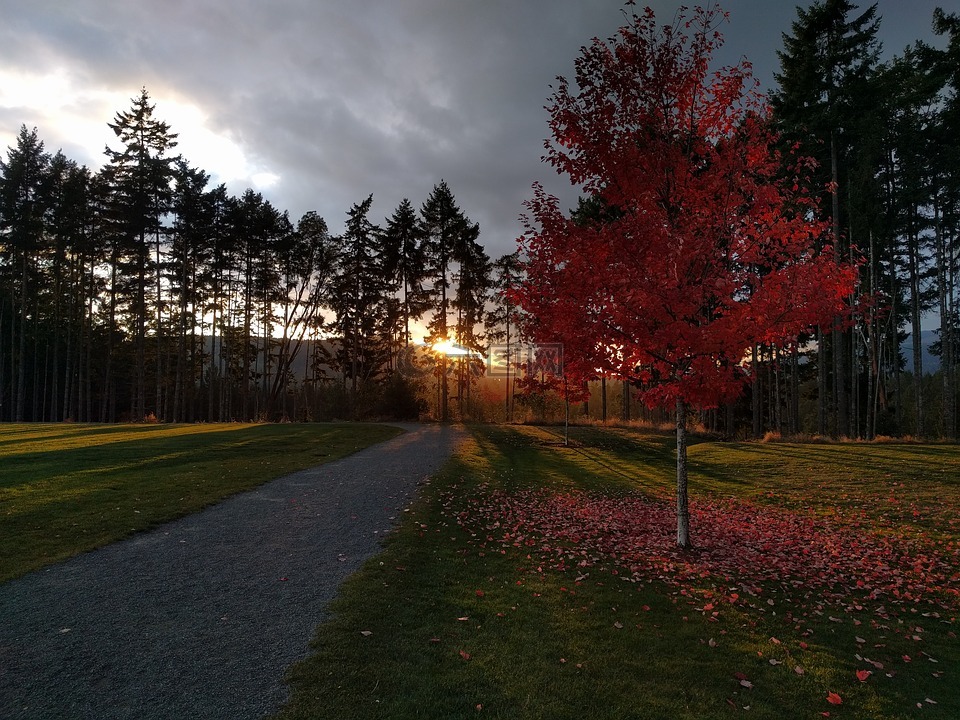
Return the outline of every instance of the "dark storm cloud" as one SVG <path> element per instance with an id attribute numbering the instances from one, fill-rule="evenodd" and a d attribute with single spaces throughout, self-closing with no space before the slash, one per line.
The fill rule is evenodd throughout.
<path id="1" fill-rule="evenodd" d="M 207 127 L 237 142 L 254 165 L 280 179 L 263 193 L 295 220 L 306 210 L 317 210 L 337 232 L 350 205 L 374 193 L 374 222 L 390 214 L 404 196 L 418 206 L 441 178 L 448 181 L 465 213 L 481 224 L 482 238 L 493 256 L 509 250 L 520 229 L 517 218 L 535 180 L 545 180 L 549 189 L 562 192 L 566 183 L 539 161 L 547 128 L 543 106 L 555 75 L 571 76 L 577 51 L 594 36 L 609 37 L 622 21 L 621 0 L 377 0 L 359 3 L 348 0 L 45 0 L 29 3 L 0 0 L 0 68 L 38 72 L 65 70 L 73 83 L 111 90 L 129 99 L 144 85 L 157 101 L 167 98 L 197 106 L 208 115 Z M 781 34 L 796 15 L 793 1 L 727 0 L 732 22 L 722 29 L 729 40 L 719 59 L 735 63 L 742 54 L 753 60 L 763 85 L 770 86 Z M 79 161 L 98 166 L 103 146 L 81 149 L 53 128 L 40 128 L 41 136 Z M 919 2 L 915 34 L 886 43 L 895 52 L 927 30 L 934 2 Z M 31 120 L 29 109 L 0 108 L 0 121 L 10 133 Z M 661 0 L 652 4 L 662 20 L 671 19 L 678 3 Z M 185 141 L 192 128 L 174 126 Z M 105 124 L 121 106 L 98 119 Z M 204 167 L 216 177 L 217 167 Z"/>

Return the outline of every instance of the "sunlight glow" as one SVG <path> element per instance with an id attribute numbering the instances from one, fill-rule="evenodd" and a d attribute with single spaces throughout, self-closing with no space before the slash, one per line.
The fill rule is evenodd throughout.
<path id="1" fill-rule="evenodd" d="M 449 339 L 435 342 L 430 348 L 435 354 L 453 357 L 470 357 L 474 358 L 485 359 L 483 354 Z"/>

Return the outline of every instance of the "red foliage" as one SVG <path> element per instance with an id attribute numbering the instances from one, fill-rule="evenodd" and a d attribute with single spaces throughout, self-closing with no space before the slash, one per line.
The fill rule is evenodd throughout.
<path id="1" fill-rule="evenodd" d="M 605 207 L 601 218 L 567 217 L 556 199 L 535 185 L 527 231 L 520 241 L 526 278 L 512 293 L 526 314 L 526 333 L 537 341 L 563 343 L 569 377 L 586 379 L 601 370 L 643 382 L 648 403 L 672 406 L 677 399 L 703 407 L 713 406 L 739 393 L 744 377 L 740 364 L 748 347 L 757 342 L 790 342 L 812 325 L 835 317 L 853 288 L 855 269 L 839 261 L 822 242 L 828 225 L 810 219 L 817 207 L 804 185 L 808 161 L 795 161 L 795 178 L 783 182 L 774 135 L 746 63 L 710 74 L 710 57 L 721 41 L 713 29 L 722 12 L 696 9 L 689 20 L 680 12 L 673 26 L 659 27 L 651 11 L 631 20 L 609 44 L 598 40 L 584 49 L 576 64 L 576 92 L 562 77 L 548 107 L 553 141 L 546 142 L 546 160 Z"/>
<path id="2" fill-rule="evenodd" d="M 915 536 L 867 533 L 860 525 L 837 518 L 813 517 L 769 506 L 759 506 L 736 500 L 699 500 L 691 504 L 691 515 L 698 528 L 696 552 L 683 551 L 673 543 L 673 508 L 669 502 L 635 494 L 618 497 L 572 492 L 527 491 L 511 493 L 494 490 L 466 501 L 456 518 L 476 536 L 485 550 L 521 549 L 542 570 L 586 572 L 587 568 L 615 564 L 621 577 L 638 581 L 654 578 L 689 595 L 702 587 L 710 605 L 722 607 L 721 600 L 741 606 L 769 607 L 798 616 L 806 612 L 822 613 L 829 608 L 851 613 L 870 613 L 880 619 L 895 615 L 901 605 L 954 612 L 960 607 L 960 548 L 935 546 Z"/>

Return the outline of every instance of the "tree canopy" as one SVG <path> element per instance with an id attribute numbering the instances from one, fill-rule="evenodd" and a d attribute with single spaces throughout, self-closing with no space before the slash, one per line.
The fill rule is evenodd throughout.
<path id="1" fill-rule="evenodd" d="M 742 363 L 750 347 L 759 342 L 790 343 L 813 324 L 841 312 L 854 286 L 855 269 L 836 255 L 827 241 L 828 226 L 813 217 L 818 203 L 808 184 L 811 162 L 802 158 L 791 159 L 792 176 L 785 179 L 767 109 L 745 64 L 712 71 L 711 56 L 722 40 L 715 27 L 724 16 L 715 8 L 677 15 L 672 24 L 660 25 L 651 9 L 632 16 L 609 43 L 596 40 L 577 57 L 575 87 L 562 77 L 548 105 L 552 137 L 546 144 L 548 162 L 612 211 L 590 220 L 563 213 L 558 200 L 537 187 L 528 205 L 531 214 L 521 244 L 525 274 L 514 295 L 526 314 L 525 331 L 540 342 L 563 342 L 567 372 L 578 382 L 604 369 L 634 383 L 647 403 L 676 406 L 680 444 L 688 405 L 712 407 L 739 394 L 746 377 Z M 687 533 L 680 527 L 677 542 L 687 545 Z M 678 457 L 678 483 L 687 480 Z"/>

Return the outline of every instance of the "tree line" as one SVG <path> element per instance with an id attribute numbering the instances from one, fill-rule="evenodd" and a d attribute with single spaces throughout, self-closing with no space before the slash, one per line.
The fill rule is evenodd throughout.
<path id="1" fill-rule="evenodd" d="M 479 241 L 479 227 L 464 214 L 447 184 L 440 181 L 419 209 L 406 199 L 380 225 L 370 218 L 371 196 L 348 209 L 344 233 L 334 237 L 321 216 L 310 212 L 295 222 L 252 189 L 235 198 L 175 152 L 177 134 L 155 116 L 146 90 L 110 122 L 119 142 L 96 173 L 44 148 L 36 130 L 24 128 L 0 165 L 0 420 L 159 420 L 201 421 L 415 415 L 434 389 L 436 416 L 467 415 L 477 373 L 473 363 L 439 358 L 436 366 L 417 367 L 410 354 L 413 327 L 426 326 L 430 341 L 453 338 L 470 354 L 490 342 L 516 341 L 518 318 L 505 289 L 519 281 L 516 254 L 491 262 Z M 788 342 L 763 342 L 746 349 L 751 383 L 739 401 L 702 413 L 706 425 L 728 433 L 772 431 L 872 438 L 879 434 L 956 437 L 960 316 L 956 297 L 960 219 L 960 18 L 938 10 L 931 19 L 945 49 L 918 42 L 882 63 L 877 5 L 862 9 L 848 0 L 819 0 L 801 9 L 784 39 L 767 116 L 779 133 L 785 158 L 795 150 L 816 160 L 802 179 L 820 190 L 819 217 L 831 226 L 825 243 L 858 269 L 858 288 L 836 319 Z M 936 321 L 938 371 L 926 375 L 920 338 L 924 322 Z M 569 215 L 580 222 L 610 218 L 615 209 L 587 196 Z M 594 377 L 606 418 L 607 381 L 622 379 L 614 371 Z M 636 383 L 626 378 L 620 408 L 628 419 Z"/>
<path id="2" fill-rule="evenodd" d="M 728 435 L 799 434 L 869 438 L 884 435 L 957 438 L 957 371 L 960 331 L 956 292 L 960 244 L 960 94 L 960 17 L 937 9 L 932 18 L 933 30 L 946 41 L 943 50 L 919 41 L 882 63 L 877 4 L 862 9 L 848 0 L 818 0 L 802 8 L 783 39 L 777 85 L 760 113 L 779 135 L 783 180 L 793 177 L 792 192 L 805 185 L 818 190 L 808 219 L 829 224 L 811 252 L 830 252 L 858 269 L 856 288 L 832 321 L 786 339 L 757 341 L 738 353 L 747 389 L 735 402 L 708 402 L 699 409 L 703 424 Z M 631 152 L 655 153 L 658 164 L 671 166 L 663 187 L 646 196 L 657 200 L 641 214 L 647 218 L 676 202 L 685 189 L 673 174 L 684 157 L 703 175 L 714 169 L 708 156 L 743 138 L 751 116 L 740 113 L 737 92 L 718 99 L 718 117 L 738 117 L 739 128 L 718 129 L 704 152 L 690 151 L 696 128 L 688 107 L 687 128 L 661 129 L 664 109 L 683 101 L 680 75 L 666 91 L 656 83 L 671 53 L 679 50 L 682 28 L 658 24 L 649 10 L 631 17 L 647 45 L 665 54 L 641 74 L 643 88 L 619 97 L 612 81 L 618 51 L 638 63 L 639 50 L 619 50 L 617 37 L 600 47 L 602 70 L 576 86 L 583 94 L 550 107 L 554 152 L 547 159 L 576 182 L 595 184 L 565 220 L 548 211 L 548 198 L 535 194 L 533 236 L 540 243 L 554 234 L 561 236 L 546 267 L 537 267 L 539 285 L 553 271 L 562 273 L 579 260 L 566 237 L 593 244 L 611 227 L 624 254 L 637 240 L 637 231 L 626 229 L 638 197 L 623 197 L 641 179 L 617 177 L 618 167 L 646 167 Z M 606 277 L 597 281 L 610 296 L 595 306 L 608 331 L 625 334 L 619 342 L 610 336 L 590 354 L 587 370 L 573 368 L 573 375 L 592 377 L 593 392 L 563 391 L 569 396 L 599 396 L 600 417 L 607 418 L 607 383 L 613 379 L 623 391 L 618 410 L 625 421 L 636 413 L 654 420 L 665 420 L 663 409 L 639 407 L 634 398 L 652 398 L 679 378 L 674 367 L 649 370 L 681 347 L 694 347 L 689 336 L 665 339 L 639 361 L 624 355 L 624 347 L 644 345 L 681 317 L 693 323 L 699 338 L 718 315 L 709 298 L 677 316 L 657 320 L 673 277 L 659 283 L 659 294 L 636 307 L 646 276 L 665 259 L 659 252 L 639 264 L 612 252 L 594 252 L 602 272 L 624 282 L 614 290 Z M 580 296 L 567 314 L 580 320 L 573 307 L 591 307 L 586 288 L 553 287 L 551 299 Z M 928 350 L 940 358 L 936 373 L 925 367 L 922 333 L 933 322 L 937 339 Z M 707 201 L 680 202 L 690 223 L 709 212 Z M 771 266 L 753 264 L 745 271 L 761 273 L 743 289 L 738 303 L 748 298 Z M 696 41 L 706 46 L 723 12 L 711 4 L 708 22 L 715 24 Z M 643 129 L 635 125 L 658 93 L 664 98 Z M 799 306 L 821 299 L 829 284 L 824 276 L 824 288 L 794 297 Z M 680 224 L 669 212 L 646 236 Z M 612 149 L 614 156 L 585 171 L 582 165 Z M 586 114 L 593 102 L 604 127 L 597 129 Z M 728 70 L 743 82 L 752 81 L 748 67 Z M 582 329 L 570 337 L 571 345 L 583 344 Z M 558 314 L 546 304 L 533 315 Z M 626 120 L 615 114 L 637 103 Z M 700 289 L 691 285 L 681 299 L 695 296 Z M 713 371 L 718 345 L 708 348 Z M 815 161 L 797 169 L 797 156 Z M 700 73 L 694 62 L 683 77 Z M 690 277 L 703 279 L 709 273 L 699 270 Z M 610 93 L 594 99 L 598 87 Z M 583 269 L 580 286 L 591 276 Z M 639 323 L 644 331 L 625 332 Z"/>
<path id="3" fill-rule="evenodd" d="M 334 237 L 322 216 L 308 211 L 296 223 L 253 189 L 233 197 L 222 184 L 211 188 L 209 175 L 174 153 L 177 134 L 156 116 L 146 88 L 110 124 L 120 145 L 106 149 L 106 162 L 96 173 L 59 153 L 48 154 L 37 130 L 24 128 L 0 165 L 0 421 L 202 421 L 352 418 L 366 416 L 418 416 L 424 375 L 409 350 L 415 325 L 425 323 L 428 343 L 454 336 L 463 347 L 481 348 L 492 262 L 479 242 L 480 229 L 460 208 L 448 184 L 439 181 L 418 211 L 407 198 L 382 225 L 370 219 L 372 194 L 347 210 L 344 233 Z"/>
<path id="4" fill-rule="evenodd" d="M 878 434 L 957 437 L 957 367 L 960 338 L 956 292 L 960 237 L 960 18 L 937 8 L 932 19 L 934 32 L 946 40 L 943 50 L 918 41 L 888 62 L 880 62 L 879 17 L 876 4 L 861 8 L 848 0 L 822 0 L 798 9 L 797 18 L 783 38 L 777 87 L 771 96 L 772 117 L 786 147 L 798 147 L 819 162 L 811 177 L 822 189 L 822 211 L 832 224 L 830 239 L 841 254 L 860 265 L 858 292 L 850 298 L 849 317 L 818 328 L 813 341 L 812 363 L 799 367 L 797 347 L 765 346 L 754 347 L 753 430 L 805 431 L 827 435 L 872 438 Z M 925 378 L 921 336 L 924 317 L 936 318 L 938 339 L 931 350 L 941 361 L 933 379 Z"/>

